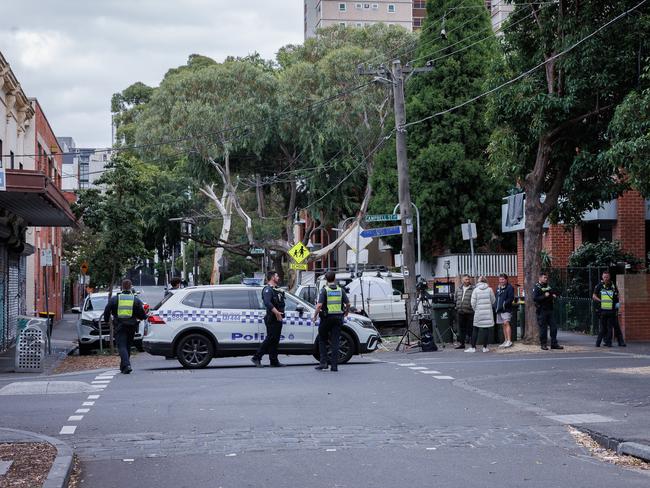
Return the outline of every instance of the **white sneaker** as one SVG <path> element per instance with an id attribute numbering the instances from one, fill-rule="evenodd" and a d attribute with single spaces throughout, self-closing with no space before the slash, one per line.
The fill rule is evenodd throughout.
<path id="1" fill-rule="evenodd" d="M 470 353 L 475 353 L 476 351 L 477 350 L 473 347 L 469 347 L 463 352 Z"/>
<path id="2" fill-rule="evenodd" d="M 510 341 L 507 341 L 504 347 L 507 348 L 514 346 L 512 345 L 514 344 Z"/>
<path id="3" fill-rule="evenodd" d="M 483 353 L 486 353 L 490 351 L 488 347 L 483 347 L 482 350 Z"/>
<path id="4" fill-rule="evenodd" d="M 508 341 L 503 341 L 505 342 L 499 345 L 498 344 L 498 348 L 505 348 L 509 347 L 508 345 Z"/>

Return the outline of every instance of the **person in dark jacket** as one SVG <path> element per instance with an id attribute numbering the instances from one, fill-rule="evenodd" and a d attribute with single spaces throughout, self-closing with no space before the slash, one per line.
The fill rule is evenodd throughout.
<path id="1" fill-rule="evenodd" d="M 462 276 L 462 282 L 460 287 L 455 290 L 455 298 L 458 329 L 458 337 L 459 345 L 454 349 L 464 349 L 466 343 L 471 341 L 473 330 L 474 311 L 471 304 L 471 298 L 474 288 L 469 275 L 466 274 Z"/>
<path id="2" fill-rule="evenodd" d="M 596 347 L 600 347 L 603 340 L 606 347 L 612 347 L 612 336 L 614 331 L 619 347 L 624 347 L 626 346 L 620 326 L 617 319 L 617 312 L 619 304 L 619 292 L 616 284 L 612 282 L 610 273 L 606 270 L 602 275 L 602 281 L 595 287 L 592 298 L 598 306 L 598 310 L 600 317 L 600 323 L 599 332 L 596 343 Z"/>
<path id="3" fill-rule="evenodd" d="M 280 367 L 285 365 L 278 361 L 278 351 L 285 311 L 285 295 L 283 290 L 278 286 L 280 281 L 278 273 L 274 271 L 269 271 L 266 276 L 267 280 L 267 285 L 263 288 L 262 295 L 263 302 L 266 309 L 266 314 L 264 320 L 266 327 L 266 337 L 251 360 L 257 367 L 262 367 L 261 360 L 264 355 L 268 353 L 271 367 Z"/>
<path id="4" fill-rule="evenodd" d="M 496 299 L 494 307 L 496 315 L 496 324 L 502 324 L 503 330 L 504 342 L 498 346 L 501 348 L 507 348 L 512 346 L 511 323 L 514 298 L 514 288 L 508 282 L 508 278 L 507 274 L 503 273 L 499 275 L 499 285 L 497 286 L 495 295 Z"/>
<path id="5" fill-rule="evenodd" d="M 314 325 L 320 316 L 320 324 L 318 330 L 319 336 L 318 340 L 319 344 L 319 365 L 314 368 L 318 370 L 327 370 L 329 361 L 332 373 L 338 371 L 338 362 L 340 334 L 344 319 L 349 312 L 350 303 L 344 289 L 336 283 L 336 275 L 334 271 L 328 271 L 325 276 L 327 282 L 325 286 L 321 289 L 313 318 Z M 327 347 L 328 340 L 330 345 L 331 352 L 328 362 Z"/>
<path id="6" fill-rule="evenodd" d="M 550 328 L 551 344 L 551 349 L 564 349 L 558 344 L 557 337 L 557 328 L 553 316 L 553 312 L 554 300 L 560 295 L 557 291 L 552 289 L 548 282 L 548 275 L 543 271 L 539 276 L 539 280 L 533 290 L 533 299 L 535 303 L 537 311 L 536 315 L 540 334 L 540 341 L 541 349 L 545 350 L 549 349 L 547 344 L 548 338 L 547 332 Z"/>
<path id="7" fill-rule="evenodd" d="M 105 308 L 103 317 L 107 323 L 112 315 L 115 326 L 115 339 L 120 356 L 120 371 L 124 374 L 130 374 L 132 370 L 130 362 L 130 351 L 133 344 L 134 336 L 138 329 L 140 320 L 145 320 L 147 317 L 142 301 L 132 292 L 132 284 L 130 280 L 126 279 L 122 281 L 122 291 L 111 297 Z"/>

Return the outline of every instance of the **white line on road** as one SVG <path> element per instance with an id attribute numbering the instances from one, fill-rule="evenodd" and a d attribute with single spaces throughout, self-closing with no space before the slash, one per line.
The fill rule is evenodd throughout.
<path id="1" fill-rule="evenodd" d="M 95 380 L 91 382 L 92 385 L 96 385 L 109 384 L 111 380 Z"/>
<path id="2" fill-rule="evenodd" d="M 419 366 L 415 366 L 413 367 L 409 367 L 409 369 L 419 371 L 428 369 L 425 367 Z"/>
<path id="3" fill-rule="evenodd" d="M 89 395 L 88 398 L 88 400 L 95 400 L 100 398 L 100 395 Z"/>
<path id="4" fill-rule="evenodd" d="M 336 449 L 332 448 L 328 448 L 330 449 L 326 449 L 326 452 L 336 452 Z"/>
<path id="5" fill-rule="evenodd" d="M 87 408 L 80 408 L 75 411 L 75 413 L 79 414 L 82 413 L 87 413 L 91 410 Z"/>
<path id="6" fill-rule="evenodd" d="M 82 403 L 82 406 L 92 406 L 96 403 L 93 401 L 87 401 Z"/>
<path id="7" fill-rule="evenodd" d="M 443 380 L 452 380 L 455 378 L 451 376 L 447 376 L 443 375 L 441 376 L 433 376 L 433 378 Z"/>
<path id="8" fill-rule="evenodd" d="M 59 434 L 61 435 L 66 434 L 74 434 L 76 430 L 77 426 L 63 426 Z"/>
<path id="9" fill-rule="evenodd" d="M 82 420 L 84 416 L 82 415 L 71 415 L 73 416 L 69 416 L 68 421 L 78 421 Z"/>
<path id="10" fill-rule="evenodd" d="M 520 358 L 488 359 L 476 361 L 477 360 L 447 361 L 443 361 L 435 359 L 431 360 L 420 360 L 418 364 L 470 364 L 480 366 L 485 363 L 513 362 L 530 361 L 545 361 L 574 360 L 613 359 L 617 360 L 626 359 L 649 359 L 633 356 L 625 357 L 621 355 L 616 357 L 605 356 L 573 357 L 560 357 L 559 355 L 549 354 L 549 356 L 540 358 L 539 357 L 531 358 Z M 398 365 L 401 366 L 411 366 L 416 364 L 414 363 L 406 365 Z"/>
<path id="11" fill-rule="evenodd" d="M 111 376 L 97 376 L 96 375 L 95 380 L 111 380 L 115 377 Z"/>
<path id="12" fill-rule="evenodd" d="M 430 370 L 422 370 L 424 371 L 419 371 L 420 373 L 425 374 L 442 374 L 438 371 Z"/>
<path id="13" fill-rule="evenodd" d="M 416 363 L 399 363 L 396 365 L 405 367 L 412 366 L 416 366 Z"/>

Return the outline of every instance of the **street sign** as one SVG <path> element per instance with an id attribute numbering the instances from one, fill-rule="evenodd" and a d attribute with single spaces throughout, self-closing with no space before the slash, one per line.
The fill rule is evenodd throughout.
<path id="1" fill-rule="evenodd" d="M 290 263 L 290 269 L 298 270 L 307 271 L 307 265 L 306 263 L 302 264 L 296 263 Z"/>
<path id="2" fill-rule="evenodd" d="M 377 228 L 371 229 L 367 229 L 361 232 L 361 236 L 368 238 L 388 236 L 401 234 L 401 226 L 393 226 L 389 227 Z"/>
<path id="3" fill-rule="evenodd" d="M 266 251 L 262 248 L 251 248 L 249 252 L 250 252 L 251 255 L 263 255 L 265 252 Z"/>
<path id="4" fill-rule="evenodd" d="M 310 255 L 310 251 L 305 246 L 302 242 L 297 242 L 289 251 L 289 255 L 293 258 L 296 263 L 302 263 Z"/>
<path id="5" fill-rule="evenodd" d="M 88 272 L 89 268 L 88 263 L 84 261 L 81 265 L 80 269 L 85 276 Z"/>
<path id="6" fill-rule="evenodd" d="M 40 256 L 41 266 L 52 266 L 53 264 L 52 254 L 52 250 L 50 249 L 42 249 L 41 252 Z"/>
<path id="7" fill-rule="evenodd" d="M 371 215 L 366 215 L 364 220 L 367 222 L 384 222 L 397 221 L 401 220 L 401 214 L 369 214 Z"/>
<path id="8" fill-rule="evenodd" d="M 6 191 L 6 173 L 4 168 L 0 168 L 0 191 Z"/>
<path id="9" fill-rule="evenodd" d="M 477 235 L 476 224 L 472 222 L 468 222 L 468 223 L 461 224 L 462 236 L 464 241 L 465 240 L 476 239 Z"/>
<path id="10" fill-rule="evenodd" d="M 368 249 L 362 249 L 359 251 L 358 260 L 359 264 L 368 264 L 368 259 L 369 253 Z M 347 264 L 355 264 L 357 257 L 355 250 L 348 250 L 347 253 L 347 261 L 346 259 Z"/>

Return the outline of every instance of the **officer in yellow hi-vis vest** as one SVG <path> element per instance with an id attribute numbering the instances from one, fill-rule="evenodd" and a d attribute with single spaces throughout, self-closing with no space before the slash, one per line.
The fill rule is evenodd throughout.
<path id="1" fill-rule="evenodd" d="M 328 362 L 331 366 L 331 371 L 338 371 L 338 362 L 340 334 L 344 318 L 349 313 L 349 300 L 345 292 L 340 286 L 336 284 L 336 274 L 332 271 L 328 271 L 325 276 L 327 283 L 320 291 L 318 302 L 314 314 L 313 320 L 314 324 L 320 315 L 319 336 L 319 356 L 320 364 L 315 368 L 318 370 L 326 370 L 328 367 Z M 328 340 L 330 344 L 331 353 L 328 360 L 327 347 Z"/>
<path id="2" fill-rule="evenodd" d="M 132 370 L 130 363 L 130 351 L 136 331 L 138 331 L 139 321 L 147 318 L 142 301 L 133 293 L 131 280 L 126 279 L 122 283 L 122 291 L 113 296 L 107 305 L 104 311 L 104 320 L 108 322 L 112 314 L 115 326 L 115 339 L 120 356 L 120 371 L 124 374 L 129 374 Z"/>
<path id="3" fill-rule="evenodd" d="M 612 347 L 612 338 L 614 331 L 620 348 L 626 346 L 617 318 L 619 298 L 619 293 L 616 285 L 612 282 L 610 273 L 606 270 L 602 275 L 602 281 L 595 287 L 592 298 L 598 306 L 598 310 L 600 317 L 600 323 L 599 332 L 596 343 L 596 347 L 600 347 L 603 340 L 606 347 Z"/>

